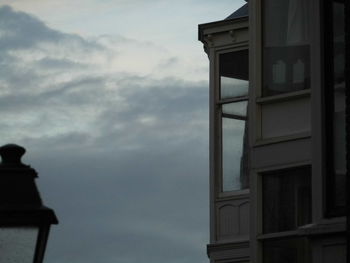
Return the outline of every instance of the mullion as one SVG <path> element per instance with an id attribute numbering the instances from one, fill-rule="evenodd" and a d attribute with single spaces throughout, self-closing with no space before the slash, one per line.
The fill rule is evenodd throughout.
<path id="1" fill-rule="evenodd" d="M 244 96 L 240 97 L 236 97 L 225 99 L 221 99 L 216 103 L 220 105 L 225 104 L 233 103 L 237 102 L 248 101 L 248 97 L 247 96 Z"/>
<path id="2" fill-rule="evenodd" d="M 222 113 L 222 117 L 233 119 L 243 120 L 243 121 L 247 120 L 247 117 L 245 116 L 238 115 L 232 114 Z"/>

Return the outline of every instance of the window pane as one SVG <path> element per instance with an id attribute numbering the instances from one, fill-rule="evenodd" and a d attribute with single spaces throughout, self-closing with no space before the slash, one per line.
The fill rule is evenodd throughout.
<path id="1" fill-rule="evenodd" d="M 333 137 L 334 153 L 334 158 L 335 180 L 334 185 L 335 189 L 333 191 L 334 194 L 335 206 L 345 206 L 346 202 L 345 190 L 346 178 L 346 145 L 345 140 L 346 136 L 345 127 L 345 53 L 345 47 L 344 38 L 345 40 L 344 12 L 345 12 L 343 3 L 333 2 L 333 71 L 334 99 Z"/>
<path id="2" fill-rule="evenodd" d="M 247 155 L 248 151 L 247 147 L 243 147 L 244 143 L 244 137 L 246 129 L 246 123 L 245 121 L 223 117 L 222 120 L 222 191 L 230 191 L 244 189 L 248 187 L 248 178 Z"/>
<path id="3" fill-rule="evenodd" d="M 38 232 L 38 229 L 33 227 L 0 227 L 0 263 L 10 262 L 17 263 L 31 263 L 33 262 Z"/>
<path id="4" fill-rule="evenodd" d="M 311 222 L 311 194 L 310 179 L 311 170 L 307 167 L 285 170 L 284 170 L 263 174 L 263 232 L 266 233 L 279 232 L 293 230 L 300 226 L 307 224 Z"/>
<path id="5" fill-rule="evenodd" d="M 300 263 L 309 262 L 308 257 L 308 253 L 307 248 L 308 246 L 306 238 L 289 238 L 287 239 L 269 240 L 263 241 L 263 263 Z"/>
<path id="6" fill-rule="evenodd" d="M 263 62 L 264 75 L 263 84 L 263 96 L 273 95 L 300 90 L 309 88 L 310 84 L 309 55 L 309 18 L 310 10 L 309 5 L 310 0 L 266 0 L 264 3 L 264 36 L 263 41 L 264 45 Z"/>
<path id="7" fill-rule="evenodd" d="M 239 102 L 230 103 L 224 104 L 222 106 L 222 112 L 225 114 L 230 114 L 242 116 L 246 116 L 247 112 L 247 101 L 241 101 Z"/>
<path id="8" fill-rule="evenodd" d="M 248 50 L 243 50 L 239 51 L 220 54 L 219 61 L 220 83 L 220 98 L 222 99 L 235 97 L 242 96 L 246 96 L 248 93 Z"/>

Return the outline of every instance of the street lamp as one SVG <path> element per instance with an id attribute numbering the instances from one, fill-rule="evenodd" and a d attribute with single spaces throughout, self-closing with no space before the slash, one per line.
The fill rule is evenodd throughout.
<path id="1" fill-rule="evenodd" d="M 42 202 L 34 180 L 37 176 L 37 172 L 28 165 L 22 164 L 21 159 L 26 150 L 22 147 L 14 144 L 8 144 L 0 147 L 0 154 L 2 161 L 0 164 L 0 263 L 42 263 L 51 224 L 57 224 L 58 222 L 53 210 L 44 206 Z"/>

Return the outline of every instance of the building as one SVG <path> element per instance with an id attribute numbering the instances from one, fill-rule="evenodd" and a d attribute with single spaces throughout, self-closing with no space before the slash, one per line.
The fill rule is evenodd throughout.
<path id="1" fill-rule="evenodd" d="M 211 263 L 249 263 L 325 263 L 346 262 L 347 238 L 346 215 L 350 213 L 347 205 L 348 164 L 346 153 L 349 148 L 349 97 L 349 54 L 349 27 L 350 2 L 343 0 L 251 0 L 224 20 L 199 25 L 199 40 L 203 43 L 210 62 L 210 242 L 206 248 Z"/>

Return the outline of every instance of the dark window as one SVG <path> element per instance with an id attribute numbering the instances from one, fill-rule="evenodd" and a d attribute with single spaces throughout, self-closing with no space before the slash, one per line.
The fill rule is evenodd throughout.
<path id="1" fill-rule="evenodd" d="M 220 82 L 219 97 L 217 105 L 219 110 L 220 117 L 221 143 L 220 155 L 221 157 L 221 191 L 233 191 L 248 188 L 249 181 L 248 178 L 248 141 L 247 121 L 246 123 L 247 115 L 248 89 L 248 49 L 220 54 L 219 59 L 219 70 Z"/>
<path id="2" fill-rule="evenodd" d="M 301 167 L 292 169 L 275 171 L 263 174 L 262 184 L 263 206 L 263 233 L 269 233 L 294 230 L 301 226 L 311 222 L 311 171 L 310 167 Z"/>
<path id="3" fill-rule="evenodd" d="M 263 17 L 263 96 L 269 96 L 306 89 L 310 88 L 310 57 L 309 32 L 310 0 L 265 0 L 263 8 L 264 12 Z"/>
<path id="4" fill-rule="evenodd" d="M 287 238 L 285 239 L 267 240 L 263 241 L 263 262 L 266 263 L 305 263 L 310 261 L 307 248 L 308 246 L 307 240 L 304 238 Z"/>
<path id="5" fill-rule="evenodd" d="M 345 211 L 346 199 L 345 187 L 346 183 L 346 152 L 345 109 L 346 108 L 345 97 L 345 10 L 343 1 L 328 1 L 325 8 L 326 12 L 325 50 L 325 75 L 326 79 L 325 84 L 326 118 L 325 126 L 327 134 L 326 138 L 327 182 L 327 211 L 329 216 L 335 216 L 344 215 Z"/>

